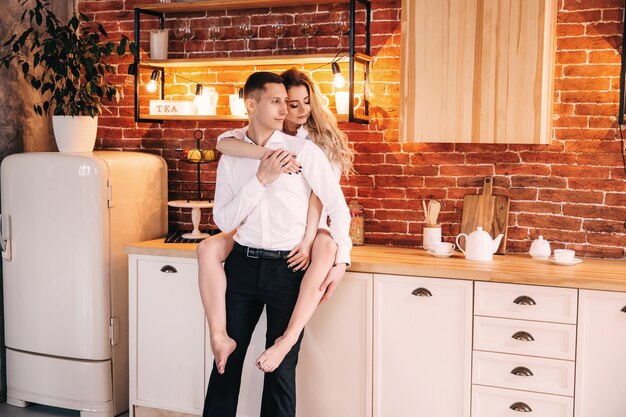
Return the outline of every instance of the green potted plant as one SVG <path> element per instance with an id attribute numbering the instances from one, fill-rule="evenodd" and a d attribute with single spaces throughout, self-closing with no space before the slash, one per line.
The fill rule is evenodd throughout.
<path id="1" fill-rule="evenodd" d="M 20 21 L 26 26 L 23 32 L 10 35 L 3 45 L 5 55 L 0 54 L 0 67 L 10 68 L 16 66 L 31 87 L 42 95 L 42 101 L 34 106 L 34 112 L 41 116 L 53 112 L 53 129 L 59 152 L 91 152 L 94 146 L 97 128 L 97 119 L 102 110 L 102 101 L 106 96 L 107 100 L 119 99 L 119 90 L 106 79 L 106 75 L 112 72 L 114 68 L 105 60 L 116 52 L 118 56 L 124 55 L 127 50 L 134 52 L 134 44 L 124 35 L 119 42 L 107 41 L 107 33 L 102 24 L 90 21 L 84 13 L 75 14 L 66 24 L 61 23 L 50 9 L 49 0 L 19 0 L 20 5 L 24 8 Z"/>

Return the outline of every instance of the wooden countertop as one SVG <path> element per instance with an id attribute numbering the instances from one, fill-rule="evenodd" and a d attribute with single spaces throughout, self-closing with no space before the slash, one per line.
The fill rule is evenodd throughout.
<path id="1" fill-rule="evenodd" d="M 372 245 L 354 246 L 351 254 L 352 262 L 349 271 L 371 273 L 405 275 L 525 284 L 603 290 L 626 291 L 626 261 L 618 260 L 584 259 L 581 263 L 571 266 L 560 266 L 547 261 L 534 260 L 527 254 L 508 254 L 503 256 L 495 255 L 492 262 L 466 261 L 460 253 L 448 258 L 435 258 L 422 249 Z M 196 258 L 196 244 L 164 244 L 164 238 L 125 246 L 126 253 L 171 257 Z"/>

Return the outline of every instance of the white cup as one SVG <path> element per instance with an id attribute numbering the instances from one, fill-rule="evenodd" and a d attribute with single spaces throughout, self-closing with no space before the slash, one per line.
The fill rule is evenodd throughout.
<path id="1" fill-rule="evenodd" d="M 150 59 L 155 60 L 163 60 L 167 59 L 168 53 L 168 29 L 161 30 L 150 30 Z"/>
<path id="2" fill-rule="evenodd" d="M 230 94 L 229 99 L 230 109 L 231 115 L 238 116 L 243 116 L 247 115 L 247 111 L 245 106 L 244 99 L 239 97 L 239 94 Z"/>
<path id="3" fill-rule="evenodd" d="M 554 252 L 554 257 L 556 261 L 561 262 L 572 262 L 574 259 L 575 255 L 575 251 L 570 249 L 555 249 Z"/>
<path id="4" fill-rule="evenodd" d="M 335 92 L 335 102 L 337 114 L 349 114 L 349 92 L 345 91 Z M 354 98 L 358 103 L 354 106 L 354 110 L 358 109 L 362 104 L 362 99 L 359 95 L 355 95 Z"/>
<path id="5" fill-rule="evenodd" d="M 441 228 L 440 224 L 435 226 L 424 226 L 423 233 L 423 248 L 427 250 L 431 250 L 436 243 L 441 243 Z"/>
<path id="6" fill-rule="evenodd" d="M 449 254 L 454 250 L 455 246 L 453 243 L 443 242 L 439 243 L 435 243 L 432 248 L 432 251 L 437 254 Z"/>

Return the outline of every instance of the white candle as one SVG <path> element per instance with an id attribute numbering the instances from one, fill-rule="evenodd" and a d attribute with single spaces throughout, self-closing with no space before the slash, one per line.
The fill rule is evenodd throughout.
<path id="1" fill-rule="evenodd" d="M 168 29 L 162 30 L 150 30 L 150 58 L 154 60 L 162 60 L 167 59 L 168 51 Z"/>

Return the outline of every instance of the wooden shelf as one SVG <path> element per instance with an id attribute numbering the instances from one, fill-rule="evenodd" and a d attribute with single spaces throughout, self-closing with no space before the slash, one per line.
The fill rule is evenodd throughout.
<path id="1" fill-rule="evenodd" d="M 178 115 L 174 116 L 160 115 L 143 115 L 143 114 L 139 117 L 144 120 L 149 120 L 178 121 L 246 121 L 248 120 L 247 116 L 219 115 L 210 116 L 194 115 Z M 335 115 L 338 122 L 348 122 L 348 115 Z"/>
<path id="2" fill-rule="evenodd" d="M 167 68 L 176 67 L 181 68 L 185 67 L 212 66 L 248 66 L 252 65 L 263 66 L 290 64 L 330 64 L 337 54 L 307 54 L 305 55 L 287 55 L 267 56 L 245 57 L 211 58 L 188 58 L 161 60 L 143 60 L 142 63 L 153 66 Z M 346 55 L 337 60 L 337 62 L 348 62 L 350 56 Z M 369 62 L 372 58 L 363 54 L 356 54 L 364 57 Z"/>
<path id="3" fill-rule="evenodd" d="M 259 8 L 282 7 L 290 7 L 306 5 L 336 4 L 339 3 L 349 3 L 350 0 L 266 0 L 261 2 L 257 0 L 205 0 L 203 1 L 172 3 L 159 3 L 139 4 L 135 5 L 135 8 L 157 12 L 166 13 L 175 13 L 194 12 L 229 9 L 248 9 Z"/>

